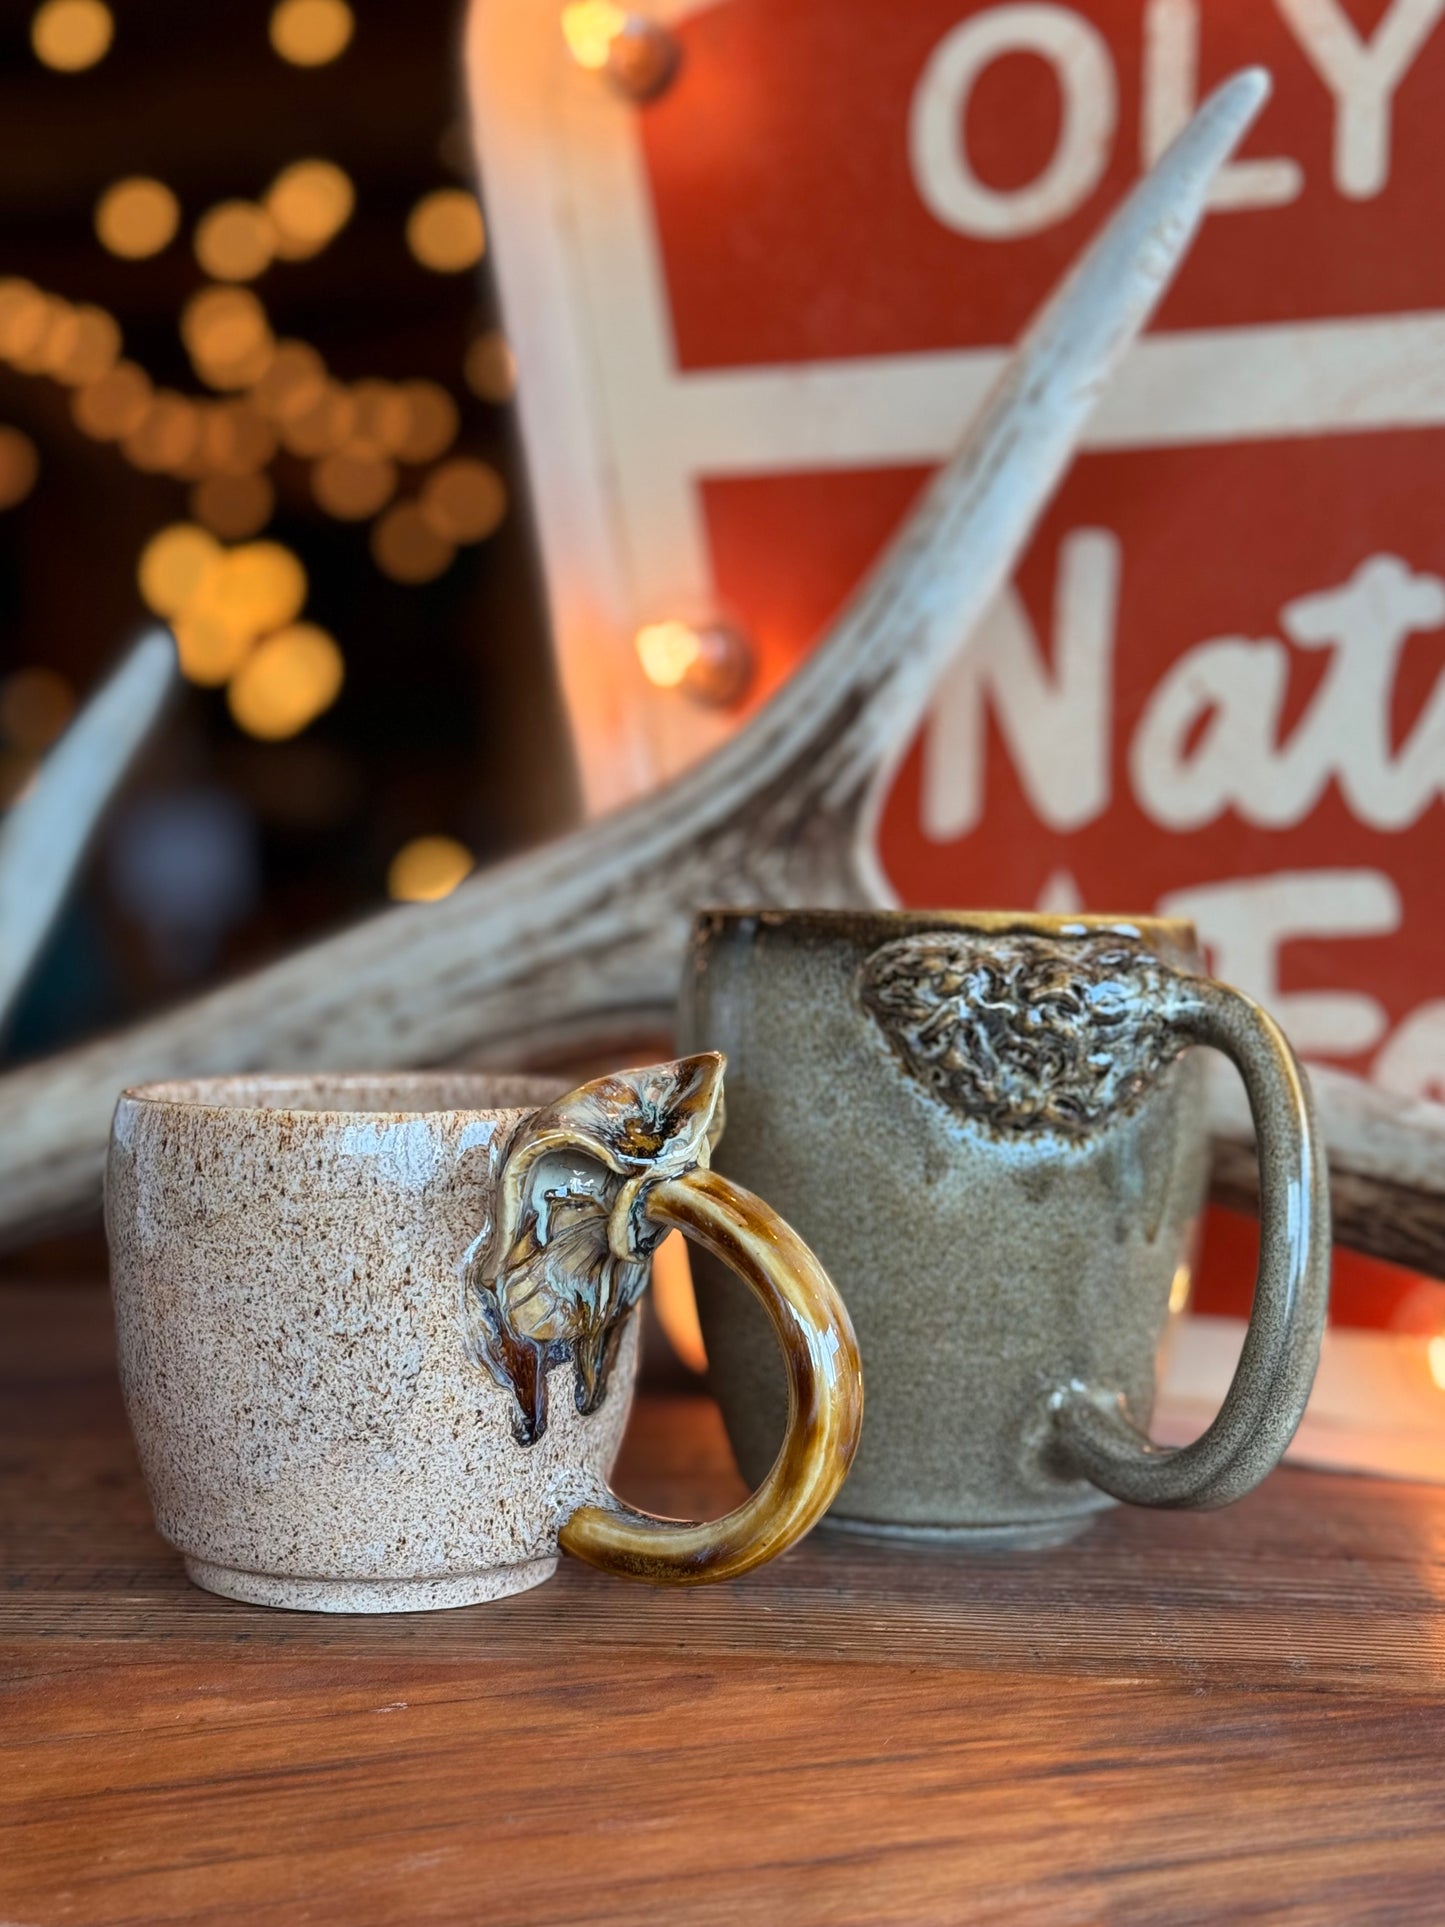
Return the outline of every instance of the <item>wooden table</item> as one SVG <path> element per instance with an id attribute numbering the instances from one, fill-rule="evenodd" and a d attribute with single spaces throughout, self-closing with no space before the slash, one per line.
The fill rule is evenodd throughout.
<path id="1" fill-rule="evenodd" d="M 352 1620 L 265 1612 L 194 1591 L 150 1524 L 114 1382 L 107 1310 L 98 1290 L 0 1289 L 0 1920 L 13 1927 L 93 1922 L 600 1923 L 1423 1921 L 1445 1920 L 1445 1491 L 1287 1471 L 1232 1511 L 1192 1517 L 1118 1511 L 1066 1552 L 971 1559 L 946 1550 L 904 1551 L 825 1531 L 761 1575 L 689 1594 L 652 1592 L 565 1562 L 555 1582 L 513 1601 L 436 1615 Z M 721 1510 L 739 1490 L 712 1406 L 682 1398 L 642 1402 L 625 1452 L 624 1489 L 658 1510 Z"/>

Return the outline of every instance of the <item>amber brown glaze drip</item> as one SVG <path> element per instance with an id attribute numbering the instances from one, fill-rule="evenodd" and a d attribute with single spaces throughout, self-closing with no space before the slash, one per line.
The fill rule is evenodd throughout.
<path id="1" fill-rule="evenodd" d="M 584 1415 L 596 1411 L 604 1399 L 623 1324 L 648 1282 L 652 1252 L 664 1231 L 647 1220 L 646 1203 L 657 1185 L 706 1165 L 722 1126 L 722 1056 L 704 1054 L 599 1078 L 533 1113 L 507 1145 L 499 1174 L 497 1221 L 484 1232 L 467 1270 L 467 1310 L 473 1353 L 515 1398 L 514 1430 L 520 1444 L 534 1445 L 547 1428 L 548 1372 L 569 1359 L 575 1365 L 575 1404 Z"/>
<path id="2" fill-rule="evenodd" d="M 802 1240 L 760 1199 L 712 1171 L 697 1169 L 682 1178 L 657 1185 L 647 1201 L 647 1213 L 655 1226 L 680 1229 L 738 1274 L 764 1304 L 780 1342 L 788 1380 L 789 1414 L 786 1437 L 769 1474 L 744 1504 L 712 1523 L 659 1520 L 621 1505 L 581 1508 L 563 1528 L 559 1539 L 563 1549 L 605 1570 L 659 1583 L 696 1584 L 733 1578 L 776 1556 L 808 1531 L 824 1513 L 844 1481 L 858 1446 L 864 1405 L 857 1341 L 846 1309 L 826 1272 Z"/>

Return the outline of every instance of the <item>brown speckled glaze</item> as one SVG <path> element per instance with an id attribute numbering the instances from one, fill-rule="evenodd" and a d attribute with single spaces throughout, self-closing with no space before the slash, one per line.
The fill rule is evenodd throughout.
<path id="1" fill-rule="evenodd" d="M 1279 1459 L 1301 1415 L 1317 1359 L 1328 1281 L 1327 1191 L 1302 1077 L 1277 1029 L 1253 1004 L 1202 976 L 1192 930 L 1181 922 L 993 913 L 707 912 L 698 919 L 683 991 L 682 1039 L 729 1054 L 729 1130 L 716 1164 L 745 1183 L 761 1183 L 825 1261 L 854 1317 L 869 1383 L 869 1427 L 831 1520 L 875 1531 L 1050 1543 L 1070 1536 L 1113 1497 L 1154 1504 L 1218 1505 L 1248 1489 Z M 1167 1453 L 1146 1441 L 1171 1290 L 1186 1283 L 1208 1173 L 1199 1042 L 1229 1050 L 1243 1070 L 1261 1130 L 1265 1229 L 1254 1320 L 1238 1379 L 1216 1423 L 1195 1446 Z M 706 1260 L 694 1265 L 711 1378 L 745 1474 L 770 1458 L 782 1424 L 758 1318 Z"/>
<path id="2" fill-rule="evenodd" d="M 455 1074 L 211 1079 L 155 1085 L 122 1094 L 116 1111 L 105 1191 L 122 1384 L 157 1522 L 201 1586 L 256 1603 L 325 1611 L 414 1611 L 494 1599 L 541 1582 L 555 1569 L 559 1544 L 614 1571 L 683 1583 L 743 1572 L 808 1530 L 838 1488 L 856 1444 L 861 1389 L 847 1316 L 818 1264 L 763 1204 L 706 1172 L 723 1062 L 711 1056 L 607 1078 L 560 1099 L 550 1081 Z M 653 1242 L 693 1214 L 733 1214 L 768 1251 L 749 1281 L 778 1327 L 795 1420 L 778 1466 L 744 1508 L 709 1525 L 652 1520 L 619 1504 L 606 1485 L 628 1411 L 637 1345 L 635 1310 Z M 478 1348 L 477 1293 L 484 1288 L 518 1341 L 542 1340 L 522 1425 L 518 1386 Z M 546 1378 L 564 1370 L 574 1396 L 552 1399 L 547 1423 Z M 801 1364 L 788 1335 L 805 1337 Z"/>

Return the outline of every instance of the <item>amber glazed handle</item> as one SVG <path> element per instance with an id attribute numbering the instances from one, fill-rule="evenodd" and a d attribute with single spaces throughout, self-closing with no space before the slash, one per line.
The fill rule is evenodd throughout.
<path id="1" fill-rule="evenodd" d="M 740 1507 L 713 1522 L 693 1523 L 660 1519 L 633 1510 L 620 1501 L 579 1509 L 560 1531 L 562 1549 L 608 1572 L 664 1584 L 700 1584 L 736 1577 L 776 1556 L 802 1537 L 821 1517 L 844 1481 L 858 1446 L 864 1394 L 859 1355 L 849 1315 L 830 1278 L 802 1240 L 762 1200 L 713 1171 L 698 1168 L 656 1186 L 649 1195 L 646 1214 L 657 1224 L 680 1230 L 737 1273 L 764 1305 L 779 1339 L 788 1379 L 788 1425 L 779 1454 L 765 1480 Z"/>
<path id="2" fill-rule="evenodd" d="M 1259 1150 L 1260 1256 L 1250 1321 L 1235 1376 L 1215 1421 L 1195 1443 L 1175 1450 L 1154 1446 L 1128 1421 L 1119 1397 L 1079 1383 L 1060 1390 L 1053 1400 L 1055 1439 L 1067 1468 L 1122 1501 L 1149 1506 L 1204 1508 L 1227 1504 L 1247 1493 L 1280 1461 L 1302 1417 L 1317 1366 L 1327 1307 L 1330 1271 L 1329 1185 L 1324 1149 L 1318 1139 L 1308 1082 L 1284 1035 L 1267 1012 L 1236 990 L 1201 978 L 1180 978 L 1170 1013 L 1173 1028 L 1188 1041 L 1216 1048 L 1234 1060 L 1247 1089 Z"/>

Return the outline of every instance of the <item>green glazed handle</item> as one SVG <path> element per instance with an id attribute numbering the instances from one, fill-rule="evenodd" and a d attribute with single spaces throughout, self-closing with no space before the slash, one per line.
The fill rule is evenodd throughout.
<path id="1" fill-rule="evenodd" d="M 1254 1488 L 1281 1459 L 1302 1417 L 1317 1366 L 1330 1288 L 1329 1179 L 1305 1076 L 1280 1028 L 1262 1008 L 1236 990 L 1201 978 L 1180 977 L 1169 1014 L 1174 1027 L 1187 1041 L 1219 1049 L 1236 1063 L 1246 1087 L 1259 1148 L 1260 1256 L 1250 1321 L 1236 1373 L 1216 1419 L 1195 1443 L 1175 1449 L 1153 1445 L 1126 1417 L 1120 1396 L 1078 1383 L 1060 1388 L 1052 1400 L 1054 1441 L 1065 1467 L 1119 1500 L 1146 1506 L 1205 1508 L 1229 1504 Z"/>

